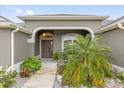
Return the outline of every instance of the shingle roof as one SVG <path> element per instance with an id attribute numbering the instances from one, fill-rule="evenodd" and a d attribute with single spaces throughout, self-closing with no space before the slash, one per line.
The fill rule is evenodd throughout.
<path id="1" fill-rule="evenodd" d="M 114 20 L 106 25 L 102 26 L 104 27 L 112 24 L 123 19 L 124 19 L 124 16 L 123 16 L 119 18 L 115 20 Z"/>
<path id="2" fill-rule="evenodd" d="M 111 24 L 114 20 L 105 20 L 101 23 L 101 27 L 107 26 L 107 25 Z"/>
<path id="3" fill-rule="evenodd" d="M 0 22 L 12 22 L 6 18 L 2 16 L 0 16 Z"/>
<path id="4" fill-rule="evenodd" d="M 107 24 L 109 25 L 118 21 L 124 19 L 124 16 L 122 16 L 120 17 L 112 22 L 113 23 Z"/>
<path id="5" fill-rule="evenodd" d="M 7 28 L 16 29 L 17 27 L 17 25 L 11 21 L 4 17 L 0 16 L 0 28 Z M 29 30 L 22 26 L 19 26 L 19 31 L 29 34 L 31 33 Z"/>
<path id="6" fill-rule="evenodd" d="M 118 19 L 113 21 L 110 23 L 98 29 L 99 30 L 95 33 L 100 33 L 111 30 L 112 29 L 118 28 L 118 23 L 122 23 L 123 26 L 124 24 L 124 16 L 123 16 L 119 18 Z"/>

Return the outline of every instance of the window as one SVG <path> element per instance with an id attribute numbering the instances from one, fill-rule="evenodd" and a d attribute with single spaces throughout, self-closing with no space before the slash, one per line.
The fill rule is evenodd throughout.
<path id="1" fill-rule="evenodd" d="M 71 40 L 65 40 L 64 43 L 64 47 L 68 45 L 73 43 L 73 41 Z"/>
<path id="2" fill-rule="evenodd" d="M 62 50 L 63 50 L 65 46 L 69 44 L 73 44 L 75 41 L 78 35 L 79 34 L 70 33 L 72 34 L 67 34 L 63 36 L 62 37 Z"/>

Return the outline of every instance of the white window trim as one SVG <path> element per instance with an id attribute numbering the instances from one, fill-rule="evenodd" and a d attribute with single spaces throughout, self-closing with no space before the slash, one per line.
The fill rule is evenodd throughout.
<path id="1" fill-rule="evenodd" d="M 64 35 L 63 35 L 61 39 L 61 49 L 63 52 L 64 48 L 64 41 L 67 40 L 71 40 L 73 44 L 74 40 L 76 40 L 76 35 L 80 35 L 81 34 L 73 33 L 68 33 Z M 75 36 L 70 36 L 70 35 L 74 35 Z"/>

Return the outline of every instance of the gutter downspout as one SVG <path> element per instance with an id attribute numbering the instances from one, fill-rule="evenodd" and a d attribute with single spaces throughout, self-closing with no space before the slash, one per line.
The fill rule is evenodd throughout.
<path id="1" fill-rule="evenodd" d="M 19 31 L 19 27 L 17 26 L 18 27 L 14 30 L 12 30 L 11 35 L 11 69 L 13 72 L 14 68 L 14 33 Z"/>
<path id="2" fill-rule="evenodd" d="M 120 23 L 118 23 L 118 25 L 119 29 L 120 29 L 124 30 L 124 26 Z"/>

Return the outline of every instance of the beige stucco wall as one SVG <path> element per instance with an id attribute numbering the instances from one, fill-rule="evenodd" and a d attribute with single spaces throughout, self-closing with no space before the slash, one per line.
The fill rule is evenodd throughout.
<path id="1" fill-rule="evenodd" d="M 11 30 L 9 29 L 0 29 L 0 66 L 9 65 L 10 65 L 10 34 Z"/>
<path id="2" fill-rule="evenodd" d="M 32 52 L 31 45 L 31 44 L 27 42 L 27 40 L 29 37 L 29 35 L 22 32 L 16 32 L 15 35 L 14 41 L 14 45 L 15 59 L 14 58 L 15 63 L 16 63 L 21 61 L 27 57 L 31 56 L 31 50 Z"/>
<path id="3" fill-rule="evenodd" d="M 102 40 L 101 38 L 102 43 L 109 45 L 112 47 L 112 52 L 110 54 L 112 57 L 112 61 L 113 63 L 122 67 L 124 67 L 124 30 L 116 29 L 114 29 L 114 30 L 106 32 L 101 34 L 102 38 Z"/>
<path id="4" fill-rule="evenodd" d="M 25 22 L 25 26 L 29 29 L 31 30 L 29 31 L 32 31 L 37 28 L 40 27 L 87 27 L 91 28 L 95 33 L 96 29 L 98 29 L 101 25 L 101 21 L 97 20 L 96 21 L 94 20 L 90 20 L 92 21 L 87 20 L 83 21 L 84 20 L 79 21 L 81 20 L 74 21 L 68 20 L 70 21 L 65 20 L 67 21 L 63 20 L 62 22 L 62 20 L 58 21 L 47 21 L 49 20 L 40 21 L 36 20 L 38 21 L 31 21 L 27 20 L 29 21 L 26 20 Z"/>

